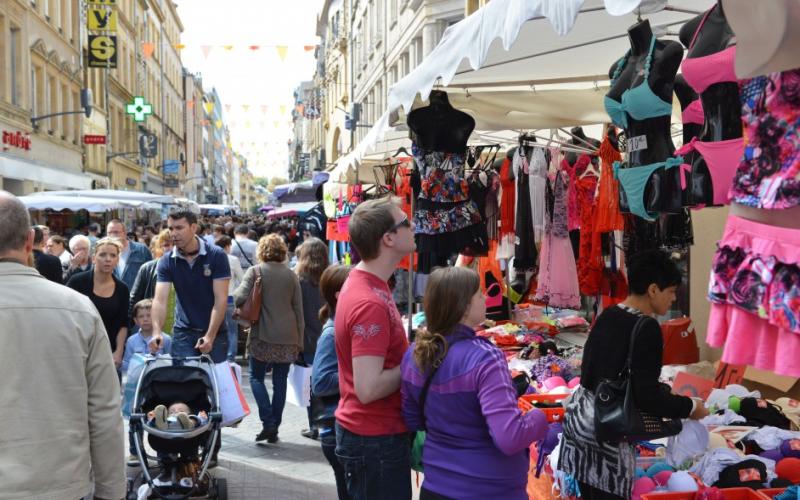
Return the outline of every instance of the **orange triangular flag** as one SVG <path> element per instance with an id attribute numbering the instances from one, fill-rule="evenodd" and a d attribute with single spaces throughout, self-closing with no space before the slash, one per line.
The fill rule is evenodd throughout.
<path id="1" fill-rule="evenodd" d="M 209 45 L 203 45 L 200 47 L 204 57 L 204 59 L 207 59 L 213 47 Z"/>
<path id="2" fill-rule="evenodd" d="M 248 47 L 250 50 L 255 51 L 260 49 L 260 46 L 258 45 L 252 45 Z"/>
<path id="3" fill-rule="evenodd" d="M 285 61 L 287 54 L 288 50 L 288 46 L 277 46 L 276 48 L 280 59 L 283 63 Z"/>
<path id="4" fill-rule="evenodd" d="M 187 106 L 190 110 L 194 108 L 195 103 L 194 99 L 187 101 Z"/>
<path id="5" fill-rule="evenodd" d="M 304 50 L 307 52 L 311 51 L 315 49 L 315 46 L 313 45 L 306 45 L 305 47 L 304 45 Z"/>
<path id="6" fill-rule="evenodd" d="M 207 114 L 211 115 L 214 109 L 214 103 L 212 102 L 206 101 L 208 102 L 204 102 L 203 106 Z"/>
<path id="7" fill-rule="evenodd" d="M 154 43 L 146 42 L 142 42 L 142 48 L 143 54 L 145 59 L 149 59 L 153 54 L 155 49 L 155 45 Z"/>

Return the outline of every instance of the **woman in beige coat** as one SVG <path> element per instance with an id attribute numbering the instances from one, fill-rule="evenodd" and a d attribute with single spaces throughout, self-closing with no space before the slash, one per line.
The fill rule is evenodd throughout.
<path id="1" fill-rule="evenodd" d="M 262 430 L 256 437 L 256 441 L 276 442 L 285 402 L 289 369 L 303 349 L 303 337 L 304 325 L 301 290 L 297 276 L 284 263 L 288 249 L 281 237 L 271 233 L 260 240 L 257 249 L 259 264 L 248 269 L 241 284 L 234 293 L 234 300 L 237 308 L 244 304 L 255 282 L 256 273 L 260 273 L 262 281 L 261 308 L 259 320 L 251 329 L 248 343 L 249 355 L 250 385 L 259 409 L 259 417 L 262 422 Z M 268 368 L 272 369 L 273 391 L 271 402 L 264 380 Z"/>

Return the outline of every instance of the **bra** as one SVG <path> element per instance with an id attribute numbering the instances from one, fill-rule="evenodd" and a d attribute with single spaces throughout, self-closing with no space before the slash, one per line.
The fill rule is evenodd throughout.
<path id="1" fill-rule="evenodd" d="M 736 52 L 736 46 L 731 46 L 719 52 L 700 57 L 692 58 L 687 57 L 681 64 L 682 73 L 687 83 L 699 94 L 703 92 L 710 86 L 714 84 L 728 82 L 737 83 L 738 80 L 735 73 L 734 64 Z M 688 52 L 691 51 L 704 24 L 715 6 L 706 12 L 695 32 L 688 48 Z"/>
<path id="2" fill-rule="evenodd" d="M 672 102 L 666 102 L 653 92 L 648 82 L 656 38 L 652 36 L 649 50 L 645 63 L 643 82 L 638 86 L 624 91 L 621 97 L 621 101 L 617 101 L 607 96 L 604 99 L 605 108 L 614 123 L 623 128 L 627 128 L 628 122 L 627 115 L 630 115 L 633 119 L 638 120 L 671 115 L 672 111 Z M 631 53 L 630 48 L 627 53 L 619 60 L 611 81 L 612 88 L 620 75 Z"/>
<path id="3" fill-rule="evenodd" d="M 705 119 L 701 99 L 696 99 L 689 104 L 682 112 L 682 122 L 684 125 L 689 124 L 696 124 L 703 125 Z"/>

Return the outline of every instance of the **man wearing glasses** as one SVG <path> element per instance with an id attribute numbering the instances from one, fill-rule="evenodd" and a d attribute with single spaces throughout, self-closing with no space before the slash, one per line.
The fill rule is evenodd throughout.
<path id="1" fill-rule="evenodd" d="M 340 293 L 335 318 L 335 339 L 340 375 L 340 402 L 336 414 L 336 455 L 347 473 L 347 489 L 352 499 L 411 499 L 411 487 L 408 433 L 401 415 L 400 364 L 408 344 L 402 321 L 387 283 L 399 262 L 415 249 L 414 227 L 400 207 L 398 198 L 384 198 L 363 203 L 352 214 L 348 226 L 351 241 L 362 260 L 351 272 Z"/>

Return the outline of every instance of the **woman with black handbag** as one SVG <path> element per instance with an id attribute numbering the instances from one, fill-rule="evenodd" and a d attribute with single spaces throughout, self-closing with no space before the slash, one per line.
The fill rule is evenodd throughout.
<path id="1" fill-rule="evenodd" d="M 669 387 L 658 381 L 662 366 L 663 341 L 659 324 L 652 316 L 666 314 L 676 299 L 676 291 L 682 280 L 681 271 L 665 251 L 645 251 L 631 257 L 628 272 L 630 295 L 619 305 L 606 309 L 597 319 L 584 348 L 580 387 L 567 402 L 559 464 L 558 468 L 578 480 L 583 500 L 617 500 L 630 498 L 635 471 L 635 440 L 662 437 L 680 432 L 680 418 L 700 419 L 708 414 L 701 400 L 672 394 Z"/>

